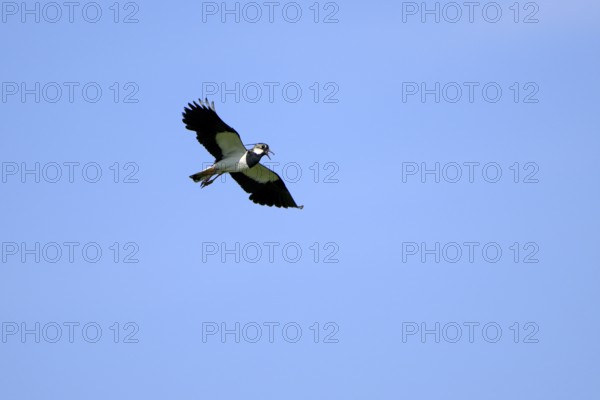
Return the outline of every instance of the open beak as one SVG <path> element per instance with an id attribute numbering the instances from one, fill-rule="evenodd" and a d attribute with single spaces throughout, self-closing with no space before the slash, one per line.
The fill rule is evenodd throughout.
<path id="1" fill-rule="evenodd" d="M 267 150 L 265 153 L 266 156 L 270 159 L 272 158 L 270 156 L 269 153 L 274 155 L 276 153 L 271 152 L 273 151 Z"/>

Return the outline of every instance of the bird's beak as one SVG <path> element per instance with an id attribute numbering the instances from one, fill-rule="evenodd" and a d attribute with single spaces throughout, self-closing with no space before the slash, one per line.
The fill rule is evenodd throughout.
<path id="1" fill-rule="evenodd" d="M 270 156 L 269 153 L 274 155 L 276 153 L 271 152 L 273 151 L 267 150 L 265 153 L 266 156 L 270 159 L 272 158 Z"/>

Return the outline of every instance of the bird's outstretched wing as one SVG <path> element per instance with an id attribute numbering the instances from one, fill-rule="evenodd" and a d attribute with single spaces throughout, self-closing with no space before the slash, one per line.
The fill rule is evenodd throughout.
<path id="1" fill-rule="evenodd" d="M 238 133 L 232 128 L 222 121 L 215 111 L 214 107 L 214 103 L 209 104 L 206 98 L 204 103 L 200 100 L 198 105 L 196 102 L 188 103 L 188 107 L 184 107 L 183 117 L 183 121 L 187 129 L 196 132 L 198 141 L 219 161 L 224 158 L 235 155 L 242 155 L 246 150 L 242 142 Z"/>
<path id="2" fill-rule="evenodd" d="M 255 166 L 242 172 L 230 173 L 232 177 L 247 193 L 251 193 L 249 199 L 258 204 L 263 205 L 287 208 L 289 207 L 302 209 L 304 206 L 298 206 L 292 197 L 280 176 L 261 164 Z"/>

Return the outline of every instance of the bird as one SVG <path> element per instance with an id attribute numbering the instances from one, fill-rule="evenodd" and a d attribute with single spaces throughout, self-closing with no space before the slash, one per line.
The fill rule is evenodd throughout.
<path id="1" fill-rule="evenodd" d="M 186 129 L 196 132 L 197 139 L 215 159 L 213 165 L 197 173 L 191 175 L 190 178 L 196 183 L 200 182 L 202 188 L 209 186 L 222 174 L 229 173 L 245 192 L 250 193 L 249 200 L 264 206 L 301 209 L 305 207 L 296 203 L 280 176 L 259 162 L 266 155 L 270 160 L 270 154 L 274 154 L 266 143 L 254 143 L 252 148 L 248 149 L 244 145 L 237 131 L 226 124 L 216 113 L 214 103 L 205 98 L 204 102 L 200 99 L 189 103 L 182 114 Z"/>

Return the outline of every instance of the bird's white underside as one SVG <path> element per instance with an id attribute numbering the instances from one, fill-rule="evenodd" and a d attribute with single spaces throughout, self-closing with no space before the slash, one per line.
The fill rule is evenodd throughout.
<path id="1" fill-rule="evenodd" d="M 266 183 L 275 181 L 279 178 L 275 173 L 266 167 L 260 164 L 255 165 L 253 168 L 249 168 L 246 162 L 245 154 L 247 150 L 236 133 L 226 131 L 217 133 L 215 139 L 223 154 L 223 159 L 213 165 L 219 173 L 232 172 L 242 172 L 249 177 L 260 183 Z"/>
<path id="2" fill-rule="evenodd" d="M 248 164 L 247 166 L 245 154 L 244 152 L 243 154 L 230 156 L 221 160 L 214 164 L 214 166 L 218 172 L 222 173 L 225 172 L 242 172 L 245 170 L 249 169 Z"/>

